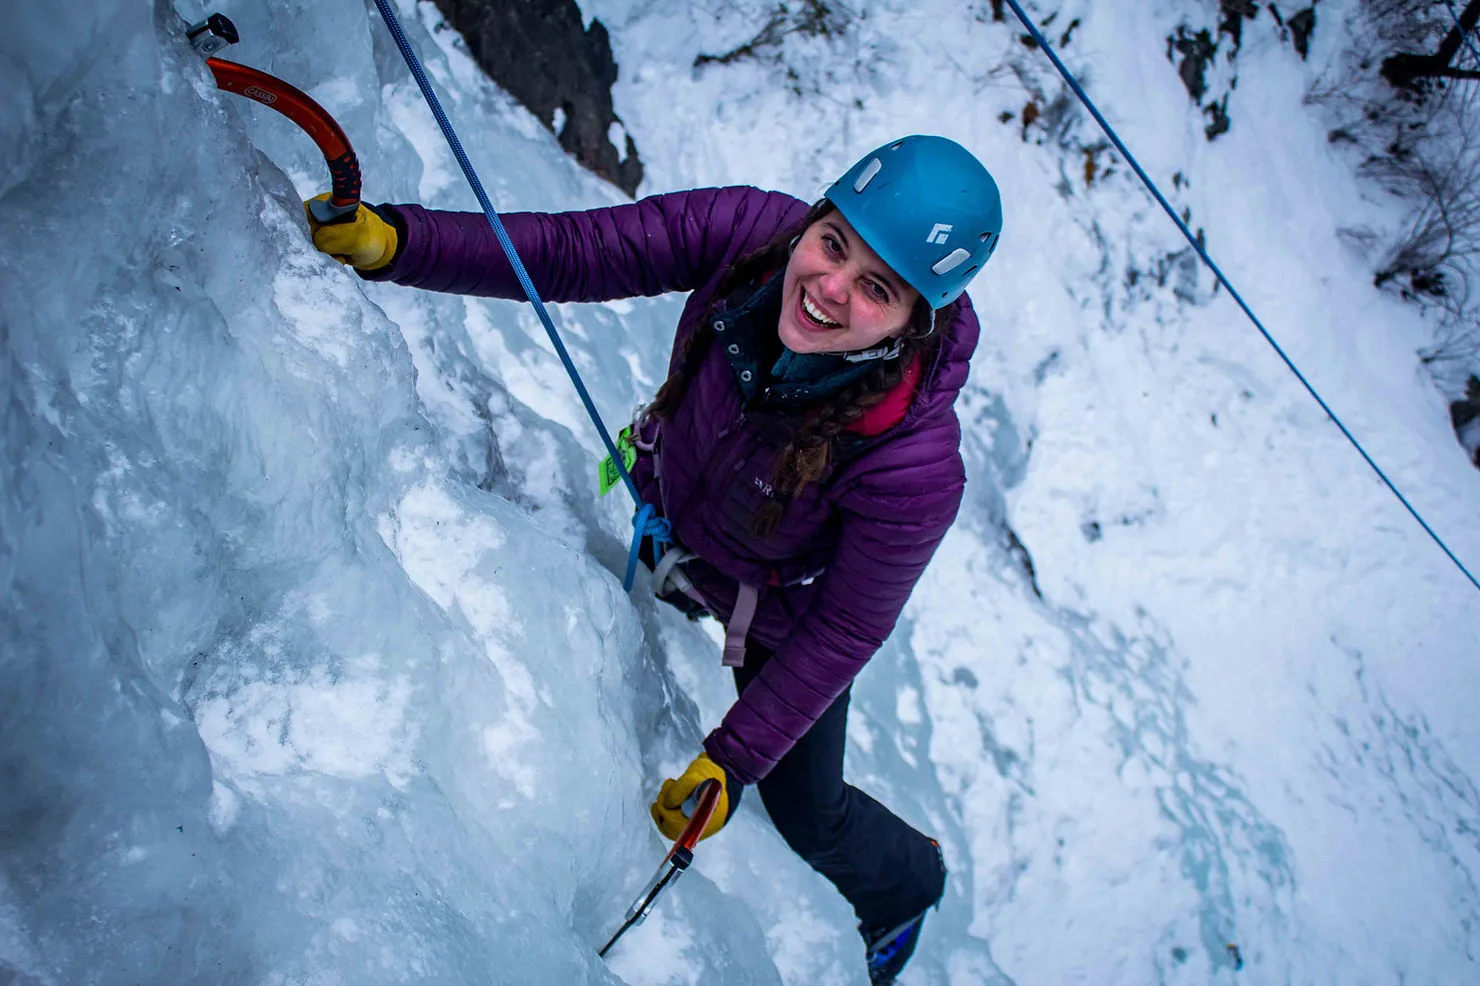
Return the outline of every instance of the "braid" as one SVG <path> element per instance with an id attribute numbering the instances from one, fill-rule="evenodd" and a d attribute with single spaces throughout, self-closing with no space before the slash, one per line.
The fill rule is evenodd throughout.
<path id="1" fill-rule="evenodd" d="M 903 377 L 903 368 L 897 359 L 877 367 L 810 411 L 777 460 L 773 481 L 775 488 L 788 497 L 797 495 L 808 483 L 820 479 L 830 462 L 831 443 L 846 427 L 859 419 L 868 408 L 878 403 Z"/>
<path id="2" fill-rule="evenodd" d="M 940 346 L 940 333 L 932 331 L 931 310 L 923 299 L 918 301 L 901 344 L 900 356 L 889 360 L 880 360 L 871 372 L 807 411 L 801 422 L 776 458 L 771 481 L 778 495 L 758 511 L 752 520 L 751 533 L 761 539 L 769 538 L 778 528 L 788 503 L 810 483 L 820 480 L 830 467 L 834 440 L 871 407 L 881 402 L 903 380 L 906 369 L 917 355 L 927 356 Z M 959 303 L 953 302 L 935 313 L 934 325 L 943 329 L 952 323 Z"/>

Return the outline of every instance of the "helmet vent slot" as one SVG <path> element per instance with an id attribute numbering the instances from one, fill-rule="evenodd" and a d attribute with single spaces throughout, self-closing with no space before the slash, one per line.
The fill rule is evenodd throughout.
<path id="1" fill-rule="evenodd" d="M 943 275 L 953 270 L 970 257 L 970 253 L 962 248 L 957 248 L 933 265 L 930 270 L 937 275 Z"/>
<path id="2" fill-rule="evenodd" d="M 864 169 L 859 175 L 854 184 L 854 192 L 861 193 L 878 173 L 882 170 L 882 163 L 876 156 Z"/>

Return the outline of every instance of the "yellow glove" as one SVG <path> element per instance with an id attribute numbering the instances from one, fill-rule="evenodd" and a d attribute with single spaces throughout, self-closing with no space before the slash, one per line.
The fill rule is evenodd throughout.
<path id="1" fill-rule="evenodd" d="M 399 243 L 396 227 L 370 207 L 360 203 L 351 220 L 323 225 L 316 220 L 305 201 L 305 210 L 315 246 L 321 251 L 362 271 L 372 271 L 386 266 L 395 257 Z M 310 200 L 328 200 L 329 192 Z"/>
<path id="2" fill-rule="evenodd" d="M 714 813 L 700 836 L 701 840 L 714 835 L 726 824 L 738 804 L 743 786 L 730 777 L 722 767 L 712 761 L 706 753 L 700 753 L 678 779 L 665 779 L 656 800 L 651 805 L 650 812 L 655 823 L 664 836 L 670 840 L 678 839 L 689 820 L 683 811 L 683 806 L 704 780 L 713 779 L 721 783 L 721 793 Z"/>

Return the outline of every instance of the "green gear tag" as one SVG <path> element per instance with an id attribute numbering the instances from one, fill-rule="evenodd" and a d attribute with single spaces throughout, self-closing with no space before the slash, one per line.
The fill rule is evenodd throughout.
<path id="1" fill-rule="evenodd" d="M 621 481 L 621 476 L 611 456 L 606 456 L 599 465 L 598 472 L 600 495 L 604 496 Z M 632 441 L 631 427 L 629 426 L 622 430 L 617 439 L 617 447 L 621 454 L 624 466 L 630 472 L 636 462 L 637 451 Z"/>

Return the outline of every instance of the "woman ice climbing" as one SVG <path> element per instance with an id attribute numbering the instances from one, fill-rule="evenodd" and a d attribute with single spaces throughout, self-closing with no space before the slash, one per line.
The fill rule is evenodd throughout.
<path id="1" fill-rule="evenodd" d="M 726 824 L 745 785 L 755 785 L 777 829 L 796 852 L 837 887 L 858 914 L 872 983 L 891 983 L 914 951 L 926 911 L 943 896 L 946 874 L 938 845 L 842 778 L 850 682 L 893 629 L 907 599 L 957 512 L 965 483 L 955 402 L 980 330 L 964 289 L 994 251 L 1001 230 L 1001 198 L 991 175 L 968 151 L 946 138 L 916 135 L 884 145 L 857 162 L 811 207 L 791 196 L 739 186 L 656 195 L 629 205 L 563 214 L 509 214 L 502 219 L 542 298 L 565 303 L 691 292 L 677 329 L 668 378 L 635 423 L 639 457 L 631 472 L 643 498 L 669 519 L 676 541 L 655 574 L 661 596 L 689 611 L 707 610 L 726 625 L 725 663 L 733 666 L 739 697 L 682 776 L 664 782 L 650 810 L 658 827 L 672 839 L 685 823 L 682 805 L 705 778 L 721 779 L 727 792 L 706 837 Z M 314 243 L 373 280 L 463 294 L 522 299 L 522 291 L 484 215 L 389 206 L 361 207 L 350 223 L 313 227 Z"/>

